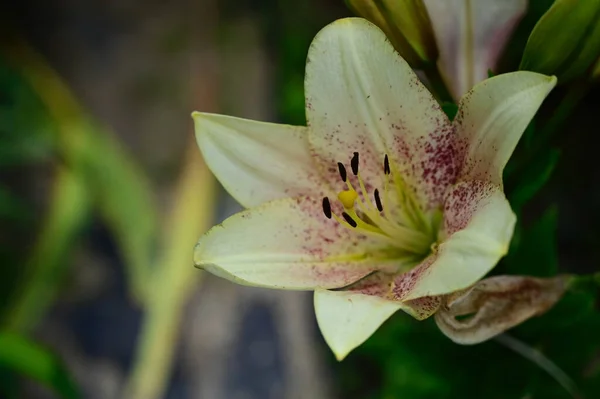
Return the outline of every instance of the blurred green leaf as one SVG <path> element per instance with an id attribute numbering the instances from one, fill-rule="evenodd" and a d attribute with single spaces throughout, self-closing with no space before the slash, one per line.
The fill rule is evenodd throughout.
<path id="1" fill-rule="evenodd" d="M 0 394 L 3 399 L 19 399 L 19 391 L 18 380 L 17 376 L 14 371 L 4 366 L 0 366 Z"/>
<path id="2" fill-rule="evenodd" d="M 2 142 L 0 149 L 0 166 L 20 164 L 41 160 L 49 157 L 53 148 L 51 125 L 48 115 L 43 110 L 43 105 L 32 89 L 23 83 L 22 78 L 0 58 L 0 86 L 3 90 L 0 94 L 0 138 Z"/>
<path id="3" fill-rule="evenodd" d="M 50 205 L 42 225 L 37 241 L 25 266 L 25 277 L 20 287 L 16 290 L 16 297 L 12 300 L 4 321 L 4 327 L 14 331 L 29 331 L 52 303 L 68 267 L 67 256 L 86 222 L 90 212 L 90 199 L 81 178 L 64 167 L 58 167 L 52 191 Z"/>
<path id="4" fill-rule="evenodd" d="M 71 167 L 81 173 L 88 191 L 92 196 L 94 205 L 99 209 L 120 248 L 126 268 L 133 297 L 143 304 L 146 300 L 145 294 L 148 287 L 152 263 L 156 245 L 157 219 L 153 196 L 146 177 L 129 156 L 123 150 L 117 141 L 108 133 L 94 126 L 83 118 L 66 133 L 62 144 L 65 156 L 69 158 Z M 71 147 L 70 135 L 79 136 L 80 142 L 76 147 Z"/>
<path id="5" fill-rule="evenodd" d="M 9 219 L 15 221 L 21 221 L 30 220 L 31 210 L 23 203 L 21 199 L 4 186 L 0 184 L 0 219 Z"/>
<path id="6" fill-rule="evenodd" d="M 521 230 L 517 248 L 510 252 L 505 261 L 506 268 L 503 272 L 510 274 L 528 275 L 540 277 L 547 277 L 556 276 L 558 269 L 557 236 L 558 212 L 556 206 L 551 206 L 545 212 L 535 223 L 528 228 Z"/>
<path id="7" fill-rule="evenodd" d="M 50 388 L 62 398 L 67 399 L 76 399 L 80 397 L 79 393 L 68 372 L 60 360 L 51 352 L 28 339 L 22 336 L 4 332 L 0 334 L 0 365 L 32 379 Z"/>
<path id="8" fill-rule="evenodd" d="M 508 195 L 509 200 L 513 209 L 519 215 L 522 208 L 526 204 L 544 187 L 551 177 L 560 157 L 560 151 L 553 149 L 549 149 L 544 153 L 540 154 L 537 160 L 531 164 L 528 169 L 519 176 L 517 185 L 511 191 Z"/>
<path id="9" fill-rule="evenodd" d="M 20 74 L 41 100 L 55 127 L 54 136 L 57 150 L 66 164 L 81 180 L 93 203 L 99 210 L 113 234 L 120 249 L 126 265 L 132 294 L 139 302 L 144 302 L 148 283 L 157 230 L 157 217 L 153 202 L 153 196 L 147 178 L 110 132 L 104 129 L 89 117 L 60 78 L 33 49 L 18 39 L 4 46 L 4 53 L 11 65 L 18 70 Z"/>

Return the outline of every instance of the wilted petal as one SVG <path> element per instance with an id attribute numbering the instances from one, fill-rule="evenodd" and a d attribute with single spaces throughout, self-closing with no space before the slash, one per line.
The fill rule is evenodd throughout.
<path id="1" fill-rule="evenodd" d="M 440 53 L 439 65 L 455 98 L 459 98 L 477 83 L 487 78 L 489 69 L 494 70 L 499 56 L 514 28 L 526 9 L 527 0 L 424 0 L 431 19 Z"/>
<path id="2" fill-rule="evenodd" d="M 556 84 L 556 78 L 531 72 L 522 71 L 499 75 L 478 84 L 461 99 L 457 116 L 455 122 L 463 164 L 459 179 L 489 181 L 502 187 L 502 173 L 505 166 L 525 129 L 532 119 L 548 94 Z"/>
<path id="3" fill-rule="evenodd" d="M 336 162 L 349 162 L 354 151 L 360 152 L 360 170 L 363 178 L 369 186 L 380 186 L 382 182 L 384 154 L 388 154 L 393 165 L 418 197 L 425 209 L 441 204 L 444 189 L 455 177 L 452 127 L 436 100 L 421 83 L 410 67 L 395 51 L 381 30 L 364 19 L 349 18 L 337 21 L 324 28 L 315 38 L 309 50 L 305 83 L 307 114 L 310 142 L 314 151 L 332 181 L 337 179 Z"/>
<path id="4" fill-rule="evenodd" d="M 473 284 L 489 272 L 506 253 L 511 239 L 516 218 L 501 189 L 491 184 L 479 181 L 461 182 L 447 191 L 444 208 L 444 234 L 448 237 L 440 243 L 436 251 L 418 266 L 395 279 L 394 295 L 397 299 L 404 300 L 447 294 L 467 287 Z"/>
<path id="5" fill-rule="evenodd" d="M 384 269 L 396 264 L 397 260 L 389 259 L 389 252 L 385 252 L 387 244 L 377 237 L 362 235 L 353 230 L 347 229 L 333 219 L 327 219 L 323 214 L 321 199 L 298 197 L 271 201 L 260 206 L 238 213 L 213 228 L 199 240 L 194 253 L 195 265 L 219 276 L 241 284 L 286 289 L 339 288 L 354 282 L 377 269 Z"/>
<path id="6" fill-rule="evenodd" d="M 453 341 L 462 344 L 475 344 L 486 340 L 498 334 L 550 309 L 560 298 L 565 290 L 566 277 L 562 276 L 547 279 L 519 276 L 496 276 L 478 282 L 473 288 L 448 296 L 444 305 L 435 315 L 436 322 L 441 331 Z"/>
<path id="7" fill-rule="evenodd" d="M 302 195 L 312 195 L 319 196 L 323 189 L 323 184 L 309 152 L 307 127 L 302 127 L 261 122 L 221 115 L 193 112 L 197 142 L 206 163 L 221 183 L 233 197 L 245 207 L 251 207 L 274 199 Z"/>
<path id="8" fill-rule="evenodd" d="M 314 298 L 315 311 L 319 327 L 326 341 L 338 360 L 342 360 L 349 353 L 369 338 L 380 326 L 386 320 L 401 307 L 400 303 L 373 296 L 345 291 L 316 290 Z"/>

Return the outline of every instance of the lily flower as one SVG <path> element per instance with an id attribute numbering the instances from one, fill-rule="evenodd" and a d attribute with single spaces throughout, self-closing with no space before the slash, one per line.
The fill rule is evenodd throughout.
<path id="1" fill-rule="evenodd" d="M 366 340 L 387 318 L 400 309 L 421 320 L 438 311 L 446 295 L 470 287 L 487 274 L 506 253 L 516 220 L 502 189 L 502 172 L 522 133 L 557 80 L 553 77 L 525 71 L 500 75 L 478 84 L 461 99 L 456 119 L 451 123 L 431 94 L 395 50 L 380 29 L 362 18 L 338 20 L 321 30 L 310 46 L 306 68 L 305 89 L 307 127 L 259 122 L 215 114 L 193 112 L 197 142 L 207 164 L 228 192 L 247 209 L 234 215 L 202 236 L 194 250 L 194 265 L 216 275 L 244 285 L 296 290 L 313 290 L 317 321 L 325 339 L 339 360 Z"/>

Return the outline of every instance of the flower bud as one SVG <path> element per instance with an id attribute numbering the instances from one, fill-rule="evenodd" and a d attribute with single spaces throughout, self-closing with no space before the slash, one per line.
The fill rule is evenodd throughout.
<path id="1" fill-rule="evenodd" d="M 372 22 L 384 31 L 395 48 L 408 63 L 414 68 L 420 69 L 427 65 L 435 64 L 438 56 L 438 51 L 429 16 L 422 0 L 345 0 L 348 7 L 358 15 Z"/>
<path id="2" fill-rule="evenodd" d="M 556 0 L 547 12 L 543 15 L 534 28 L 528 40 L 519 69 L 536 71 L 541 73 L 557 75 L 561 83 L 568 81 L 585 73 L 592 64 L 600 55 L 600 0 L 587 0 L 583 1 L 565 0 Z"/>

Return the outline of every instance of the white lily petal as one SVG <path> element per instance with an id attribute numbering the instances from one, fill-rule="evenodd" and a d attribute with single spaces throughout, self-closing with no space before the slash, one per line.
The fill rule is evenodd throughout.
<path id="1" fill-rule="evenodd" d="M 489 69 L 494 70 L 499 57 L 514 28 L 526 10 L 528 0 L 424 0 L 433 26 L 440 53 L 438 64 L 454 97 L 458 99 L 477 83 L 487 78 Z"/>
<path id="2" fill-rule="evenodd" d="M 401 307 L 400 303 L 384 299 L 379 297 L 344 291 L 316 290 L 314 296 L 314 304 L 317 321 L 323 337 L 339 361 L 343 360 L 350 352 L 368 339 L 381 325 L 386 320 Z"/>
<path id="3" fill-rule="evenodd" d="M 244 207 L 251 207 L 275 199 L 303 195 L 312 195 L 319 196 L 323 189 L 321 178 L 309 153 L 308 134 L 306 127 L 267 123 L 221 115 L 193 112 L 197 142 L 208 166 L 228 192 Z"/>
<path id="4" fill-rule="evenodd" d="M 480 181 L 458 183 L 447 193 L 444 214 L 447 239 L 442 242 L 435 253 L 414 269 L 398 278 L 394 290 L 396 297 L 405 300 L 445 294 L 463 289 L 473 284 L 490 271 L 507 252 L 516 220 L 509 204 L 500 188 Z"/>
<path id="5" fill-rule="evenodd" d="M 496 276 L 481 281 L 469 290 L 448 296 L 444 305 L 435 315 L 436 322 L 441 331 L 453 341 L 460 344 L 474 344 L 482 342 L 511 328 L 534 316 L 539 315 L 553 306 L 562 296 L 565 290 L 567 277 L 563 276 L 545 279 L 522 276 Z"/>
<path id="6" fill-rule="evenodd" d="M 456 123 L 458 138 L 462 145 L 464 163 L 459 178 L 466 180 L 484 180 L 502 186 L 502 172 L 521 136 L 548 94 L 556 84 L 556 78 L 528 71 L 521 71 L 499 75 L 479 83 L 460 100 Z"/>
<path id="7" fill-rule="evenodd" d="M 312 43 L 308 55 L 305 83 L 307 118 L 310 129 L 309 140 L 316 156 L 320 159 L 324 171 L 332 181 L 338 180 L 336 162 L 348 163 L 354 151 L 360 153 L 360 170 L 362 177 L 371 188 L 382 185 L 384 153 L 389 156 L 392 165 L 416 194 L 421 204 L 426 208 L 435 207 L 440 204 L 446 187 L 455 177 L 453 130 L 451 124 L 433 96 L 423 85 L 410 67 L 396 52 L 381 30 L 368 21 L 358 18 L 349 18 L 336 21 L 321 30 Z"/>
<path id="8" fill-rule="evenodd" d="M 339 288 L 352 283 L 377 269 L 393 266 L 398 262 L 382 250 L 387 244 L 378 237 L 361 235 L 332 219 L 327 219 L 323 213 L 321 200 L 309 197 L 297 197 L 272 201 L 236 214 L 213 228 L 199 240 L 194 253 L 194 264 L 212 273 L 240 284 L 285 289 Z"/>

